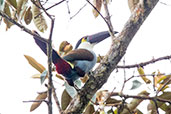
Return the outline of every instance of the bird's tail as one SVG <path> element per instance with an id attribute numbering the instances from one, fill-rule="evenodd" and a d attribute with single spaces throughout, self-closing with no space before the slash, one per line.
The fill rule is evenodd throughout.
<path id="1" fill-rule="evenodd" d="M 35 36 L 33 36 L 34 39 L 36 43 L 45 54 L 47 55 L 47 43 L 42 41 L 38 38 Z M 55 50 L 53 48 L 52 53 L 52 61 L 55 65 L 57 61 L 59 59 L 61 59 L 61 58 Z M 41 36 L 35 31 L 32 32 L 36 34 L 39 36 Z"/>

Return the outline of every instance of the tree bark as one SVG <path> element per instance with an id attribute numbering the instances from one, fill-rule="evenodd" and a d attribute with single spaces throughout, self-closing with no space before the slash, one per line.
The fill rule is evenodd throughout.
<path id="1" fill-rule="evenodd" d="M 88 80 L 84 86 L 79 92 L 73 99 L 68 107 L 65 111 L 64 113 L 69 114 L 81 114 L 93 96 L 107 81 L 107 80 L 112 72 L 116 67 L 116 66 L 119 62 L 126 52 L 128 46 L 132 40 L 134 36 L 141 26 L 147 17 L 158 2 L 160 0 L 144 0 L 143 4 L 141 3 L 139 3 L 133 12 L 129 19 L 126 23 L 123 29 L 120 33 L 115 39 L 112 43 L 111 47 L 109 51 L 102 61 L 101 63 L 90 76 L 89 80 Z"/>

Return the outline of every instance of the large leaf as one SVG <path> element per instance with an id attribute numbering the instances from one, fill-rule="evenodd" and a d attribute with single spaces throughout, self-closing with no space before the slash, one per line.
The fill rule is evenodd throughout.
<path id="1" fill-rule="evenodd" d="M 45 19 L 40 10 L 37 6 L 33 4 L 32 6 L 33 20 L 33 21 L 35 25 L 39 31 L 44 32 L 46 29 L 47 31 L 47 24 Z"/>
<path id="2" fill-rule="evenodd" d="M 33 58 L 31 56 L 25 55 L 24 55 L 27 60 L 28 60 L 29 64 L 39 71 L 41 74 L 45 69 L 45 67 L 39 63 Z"/>
<path id="3" fill-rule="evenodd" d="M 24 8 L 25 10 L 26 4 L 28 1 L 29 0 L 18 0 L 17 5 L 17 14 L 20 15 L 20 12 L 23 11 Z"/>
<path id="4" fill-rule="evenodd" d="M 32 19 L 32 15 L 31 8 L 30 6 L 26 11 L 24 18 L 24 20 L 27 25 L 31 23 Z"/>
<path id="5" fill-rule="evenodd" d="M 71 97 L 66 90 L 67 89 L 65 89 L 62 94 L 61 101 L 61 106 L 62 110 L 65 110 L 69 104 L 72 99 Z"/>
<path id="6" fill-rule="evenodd" d="M 30 112 L 34 110 L 38 107 L 39 107 L 43 100 L 45 100 L 47 97 L 47 91 L 45 92 L 39 93 L 39 94 L 36 98 L 34 103 L 31 105 Z M 37 101 L 37 102 L 36 103 L 36 101 Z"/>
<path id="7" fill-rule="evenodd" d="M 95 10 L 93 7 L 93 14 L 96 18 L 99 14 L 96 10 L 96 9 L 100 12 L 102 5 L 102 0 L 93 0 L 93 4 L 96 8 Z"/>
<path id="8" fill-rule="evenodd" d="M 17 4 L 16 0 L 6 0 L 8 3 L 16 9 L 17 9 Z"/>
<path id="9" fill-rule="evenodd" d="M 4 13 L 10 17 L 11 17 L 11 12 L 9 8 L 9 5 L 6 3 L 5 2 Z M 5 18 L 4 17 L 4 22 L 6 25 L 6 30 L 8 30 L 13 24 Z"/>

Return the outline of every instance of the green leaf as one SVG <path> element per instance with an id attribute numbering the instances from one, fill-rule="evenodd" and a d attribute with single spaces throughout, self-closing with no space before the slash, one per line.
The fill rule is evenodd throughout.
<path id="1" fill-rule="evenodd" d="M 142 83 L 140 81 L 136 80 L 134 80 L 132 84 L 132 86 L 130 90 L 136 89 L 142 85 Z"/>
<path id="2" fill-rule="evenodd" d="M 62 110 L 65 110 L 69 104 L 72 99 L 71 97 L 66 90 L 67 89 L 65 89 L 62 94 L 61 101 L 61 106 Z"/>
<path id="3" fill-rule="evenodd" d="M 40 78 L 41 83 L 42 85 L 45 80 L 48 74 L 49 73 L 45 70 L 44 70 L 41 75 Z"/>
<path id="4" fill-rule="evenodd" d="M 11 16 L 11 12 L 9 8 L 9 5 L 6 3 L 5 2 L 4 13 L 7 14 L 10 18 Z M 13 24 L 11 22 L 4 18 L 4 22 L 6 25 L 6 30 L 8 30 Z"/>
<path id="5" fill-rule="evenodd" d="M 16 9 L 17 9 L 17 4 L 16 0 L 6 0 L 8 3 Z"/>
<path id="6" fill-rule="evenodd" d="M 46 29 L 47 31 L 47 24 L 45 19 L 40 10 L 37 6 L 33 4 L 32 6 L 33 20 L 33 21 L 35 25 L 39 31 L 44 32 Z"/>

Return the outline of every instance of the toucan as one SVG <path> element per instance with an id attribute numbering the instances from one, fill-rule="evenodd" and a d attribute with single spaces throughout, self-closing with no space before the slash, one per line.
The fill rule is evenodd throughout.
<path id="1" fill-rule="evenodd" d="M 71 51 L 62 57 L 53 49 L 52 50 L 52 61 L 56 68 L 57 73 L 62 75 L 68 83 L 69 85 L 74 87 L 74 81 L 78 79 L 80 77 L 82 77 L 92 69 L 96 63 L 97 59 L 96 55 L 93 51 L 93 49 L 94 45 L 100 42 L 109 37 L 110 37 L 110 35 L 108 31 L 104 31 L 92 35 L 88 35 L 81 38 L 77 43 L 74 50 Z M 40 40 L 34 35 L 33 37 L 36 43 L 45 54 L 47 55 L 47 44 L 44 42 Z M 40 36 L 35 30 L 34 33 Z M 115 33 L 117 33 L 116 31 Z"/>

